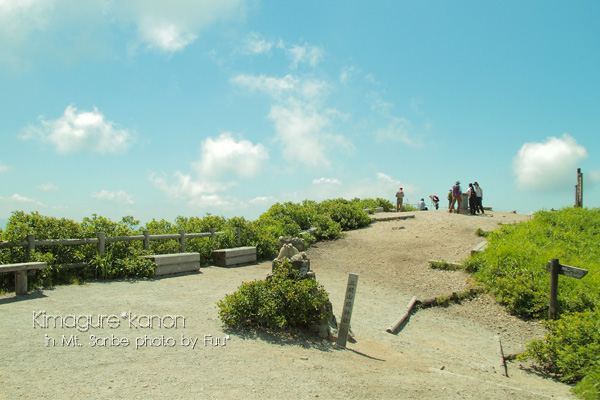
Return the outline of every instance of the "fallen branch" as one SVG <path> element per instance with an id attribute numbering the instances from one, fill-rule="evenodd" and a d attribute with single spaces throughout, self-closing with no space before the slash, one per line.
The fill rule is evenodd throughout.
<path id="1" fill-rule="evenodd" d="M 396 331 L 405 320 L 410 314 L 411 311 L 415 304 L 416 304 L 417 300 L 416 296 L 413 296 L 409 303 L 407 307 L 407 311 L 393 324 L 388 328 L 385 330 L 389 333 L 395 333 Z"/>
<path id="2" fill-rule="evenodd" d="M 504 355 L 503 348 L 500 336 L 497 336 L 499 345 L 499 351 L 502 362 L 501 364 L 501 368 L 502 368 L 504 372 L 504 376 L 508 377 L 508 371 L 506 362 L 506 358 Z"/>

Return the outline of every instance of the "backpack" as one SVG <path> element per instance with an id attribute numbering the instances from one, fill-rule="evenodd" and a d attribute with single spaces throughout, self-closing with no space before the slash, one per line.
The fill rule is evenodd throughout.
<path id="1" fill-rule="evenodd" d="M 452 187 L 452 193 L 454 197 L 460 197 L 462 195 L 459 184 Z"/>

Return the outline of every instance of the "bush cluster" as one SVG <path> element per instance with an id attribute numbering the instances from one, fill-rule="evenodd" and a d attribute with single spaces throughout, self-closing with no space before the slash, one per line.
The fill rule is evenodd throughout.
<path id="1" fill-rule="evenodd" d="M 186 239 L 186 251 L 199 253 L 203 263 L 212 263 L 212 250 L 242 246 L 256 246 L 258 259 L 271 259 L 279 252 L 279 236 L 302 236 L 309 244 L 319 240 L 331 240 L 340 238 L 343 231 L 363 227 L 370 223 L 370 219 L 363 209 L 371 207 L 383 207 L 388 211 L 393 205 L 384 199 L 338 199 L 319 202 L 306 200 L 300 203 L 287 202 L 282 204 L 277 203 L 253 222 L 240 217 L 229 219 L 208 214 L 203 217 L 177 217 L 173 222 L 154 219 L 143 226 L 131 216 L 124 217 L 118 222 L 94 214 L 78 222 L 69 219 L 44 216 L 37 212 L 27 213 L 20 211 L 13 212 L 4 231 L 0 230 L 0 241 L 23 242 L 29 234 L 34 234 L 37 239 L 72 239 L 96 237 L 97 232 L 102 231 L 107 237 L 143 235 L 145 229 L 152 234 L 176 234 L 181 230 L 197 233 L 215 231 L 223 233 L 214 237 Z M 150 241 L 150 250 L 144 251 L 141 241 L 106 243 L 106 253 L 100 258 L 95 245 L 61 246 L 38 246 L 28 261 L 24 247 L 0 249 L 0 263 L 4 264 L 31 261 L 48 261 L 49 267 L 39 272 L 29 280 L 31 287 L 47 287 L 62 283 L 77 283 L 90 279 L 133 278 L 153 276 L 154 266 L 139 256 L 149 254 L 165 254 L 179 252 L 179 240 Z M 14 283 L 13 274 L 0 274 L 0 290 L 12 290 Z M 83 269 L 64 269 L 64 264 L 87 263 L 87 267 Z M 311 228 L 317 228 L 313 233 L 301 233 Z M 239 242 L 237 236 L 238 229 L 240 233 Z"/>
<path id="2" fill-rule="evenodd" d="M 319 285 L 315 279 L 301 279 L 298 272 L 292 268 L 289 263 L 284 262 L 273 274 L 268 280 L 245 282 L 236 291 L 217 303 L 220 318 L 225 325 L 231 328 L 254 326 L 266 328 L 308 327 L 313 324 L 325 322 L 331 316 L 327 314 L 329 299 L 328 294 L 323 287 Z"/>

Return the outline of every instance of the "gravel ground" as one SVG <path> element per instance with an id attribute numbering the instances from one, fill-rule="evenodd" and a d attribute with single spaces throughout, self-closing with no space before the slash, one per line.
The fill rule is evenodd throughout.
<path id="1" fill-rule="evenodd" d="M 500 340 L 506 355 L 521 352 L 528 341 L 545 333 L 539 324 L 514 318 L 486 296 L 444 308 L 426 308 L 412 314 L 395 335 L 385 330 L 405 312 L 410 298 L 424 299 L 466 289 L 468 276 L 460 271 L 442 271 L 429 269 L 429 258 L 460 262 L 481 239 L 474 234 L 477 228 L 492 230 L 500 224 L 527 220 L 529 216 L 491 211 L 484 216 L 451 215 L 442 210 L 402 214 L 390 213 L 375 215 L 377 219 L 410 215 L 414 218 L 374 222 L 370 227 L 346 233 L 342 240 L 318 243 L 307 251 L 318 280 L 327 289 L 339 320 L 348 273 L 360 274 L 352 319 L 353 340 L 344 351 L 326 340 L 308 339 L 300 335 L 234 332 L 224 329 L 217 315 L 216 302 L 235 290 L 241 282 L 264 278 L 271 268 L 270 262 L 234 268 L 204 267 L 200 273 L 180 275 L 151 280 L 96 282 L 80 286 L 62 286 L 17 297 L 11 294 L 0 295 L 0 398 L 100 399 L 199 398 L 215 399 L 244 398 L 277 399 L 323 398 L 330 399 L 522 399 L 571 398 L 570 387 L 536 373 L 528 365 L 509 361 L 507 378 L 500 355 Z M 82 329 L 88 314 L 96 325 L 98 315 L 106 315 L 103 326 L 82 330 L 70 326 L 55 327 L 43 317 L 76 315 Z M 147 315 L 157 316 L 149 328 Z"/>

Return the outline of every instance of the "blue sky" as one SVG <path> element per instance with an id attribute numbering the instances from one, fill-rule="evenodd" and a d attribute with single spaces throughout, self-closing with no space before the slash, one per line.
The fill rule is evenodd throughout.
<path id="1" fill-rule="evenodd" d="M 584 172 L 584 206 L 598 207 L 600 190 L 600 24 L 600 1 L 425 1 L 264 1 L 256 0 L 158 1 L 0 0 L 0 219 L 7 219 L 15 209 L 80 220 L 94 213 L 116 220 L 129 214 L 140 220 L 206 215 L 241 216 L 254 220 L 276 202 L 361 197 L 393 199 L 400 185 L 411 203 L 435 193 L 443 199 L 454 182 L 479 182 L 484 192 L 484 205 L 499 210 L 524 212 L 573 206 L 577 167 Z"/>

